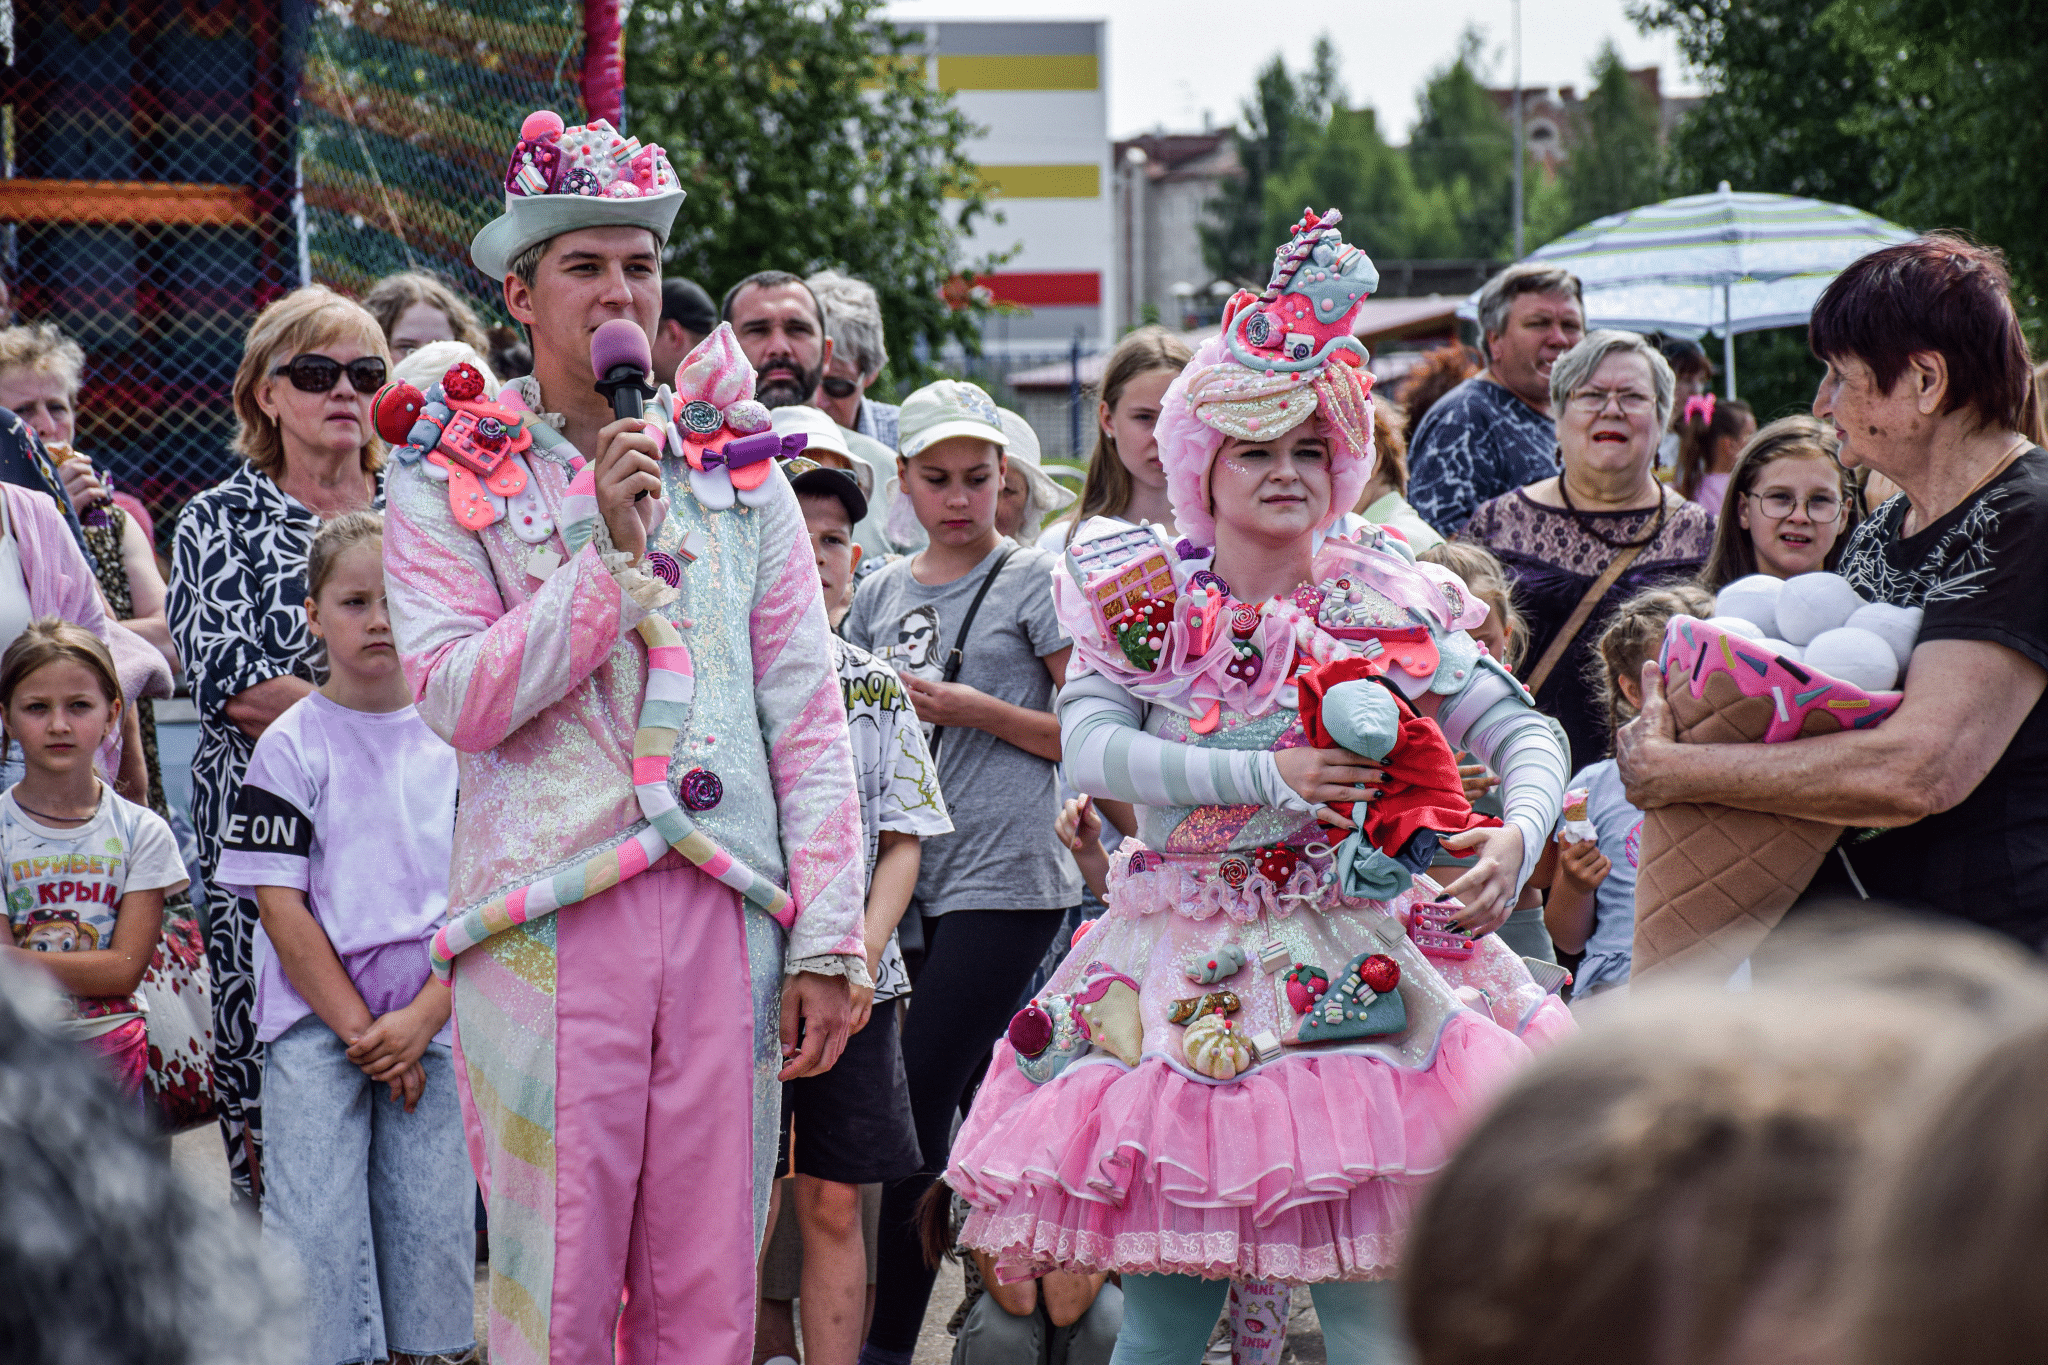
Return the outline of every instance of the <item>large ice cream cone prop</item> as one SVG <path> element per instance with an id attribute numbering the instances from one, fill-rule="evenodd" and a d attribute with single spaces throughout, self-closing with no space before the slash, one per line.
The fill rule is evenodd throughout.
<path id="1" fill-rule="evenodd" d="M 1837 824 L 1690 802 L 1647 811 L 1641 830 L 1632 975 L 1638 977 L 1683 967 L 1732 971 L 1764 939 L 1815 874 L 1842 830 Z M 1686 743 L 1780 742 L 1874 725 L 1898 707 L 1900 693 L 1872 693 L 1764 651 L 1753 642 L 1691 617 L 1678 617 L 1668 626 L 1660 661 L 1679 739 Z"/>

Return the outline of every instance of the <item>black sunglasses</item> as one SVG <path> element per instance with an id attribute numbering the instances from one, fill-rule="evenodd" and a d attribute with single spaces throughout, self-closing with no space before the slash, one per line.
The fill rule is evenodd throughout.
<path id="1" fill-rule="evenodd" d="M 373 395 L 387 380 L 386 361 L 374 356 L 361 357 L 344 365 L 324 355 L 306 353 L 273 370 L 272 376 L 288 376 L 295 388 L 310 393 L 325 393 L 333 390 L 345 371 L 355 392 Z"/>
<path id="2" fill-rule="evenodd" d="M 854 395 L 859 389 L 857 382 L 843 377 L 832 376 L 821 379 L 821 387 L 829 397 L 842 400 Z"/>

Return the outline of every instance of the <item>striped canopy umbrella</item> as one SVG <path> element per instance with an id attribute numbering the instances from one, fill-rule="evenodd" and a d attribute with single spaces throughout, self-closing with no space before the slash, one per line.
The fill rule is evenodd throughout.
<path id="1" fill-rule="evenodd" d="M 1695 336 L 1715 331 L 1723 337 L 1728 395 L 1735 393 L 1733 337 L 1736 333 L 1803 324 L 1828 283 L 1852 261 L 1872 250 L 1913 239 L 1915 232 L 1858 209 L 1811 199 L 1767 193 L 1736 193 L 1724 181 L 1716 192 L 1679 198 L 1598 219 L 1532 252 L 1525 260 L 1567 268 L 1581 279 L 1588 325 Z M 1458 311 L 1466 318 L 1477 319 L 1476 292 Z"/>

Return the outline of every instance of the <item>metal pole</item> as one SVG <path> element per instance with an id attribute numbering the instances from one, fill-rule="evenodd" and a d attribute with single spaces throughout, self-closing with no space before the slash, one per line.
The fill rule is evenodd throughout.
<path id="1" fill-rule="evenodd" d="M 1737 398 L 1734 335 L 1732 324 L 1732 284 L 1724 284 L 1724 350 L 1725 396 L 1731 400 Z"/>
<path id="2" fill-rule="evenodd" d="M 1077 329 L 1071 342 L 1070 355 L 1069 425 L 1069 456 L 1077 459 L 1081 451 L 1081 390 L 1080 369 L 1082 353 L 1082 334 Z"/>
<path id="3" fill-rule="evenodd" d="M 1520 0 L 1512 0 L 1514 61 L 1513 124 L 1514 146 L 1513 181 L 1513 254 L 1518 261 L 1525 252 L 1524 202 L 1524 131 L 1521 46 Z"/>

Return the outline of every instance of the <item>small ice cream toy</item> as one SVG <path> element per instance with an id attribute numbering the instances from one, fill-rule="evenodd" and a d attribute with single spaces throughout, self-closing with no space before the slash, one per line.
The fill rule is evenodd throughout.
<path id="1" fill-rule="evenodd" d="M 1598 831 L 1588 814 L 1588 789 L 1581 787 L 1566 791 L 1564 798 L 1562 823 L 1559 830 L 1566 841 L 1576 843 L 1588 842 L 1597 840 Z"/>

